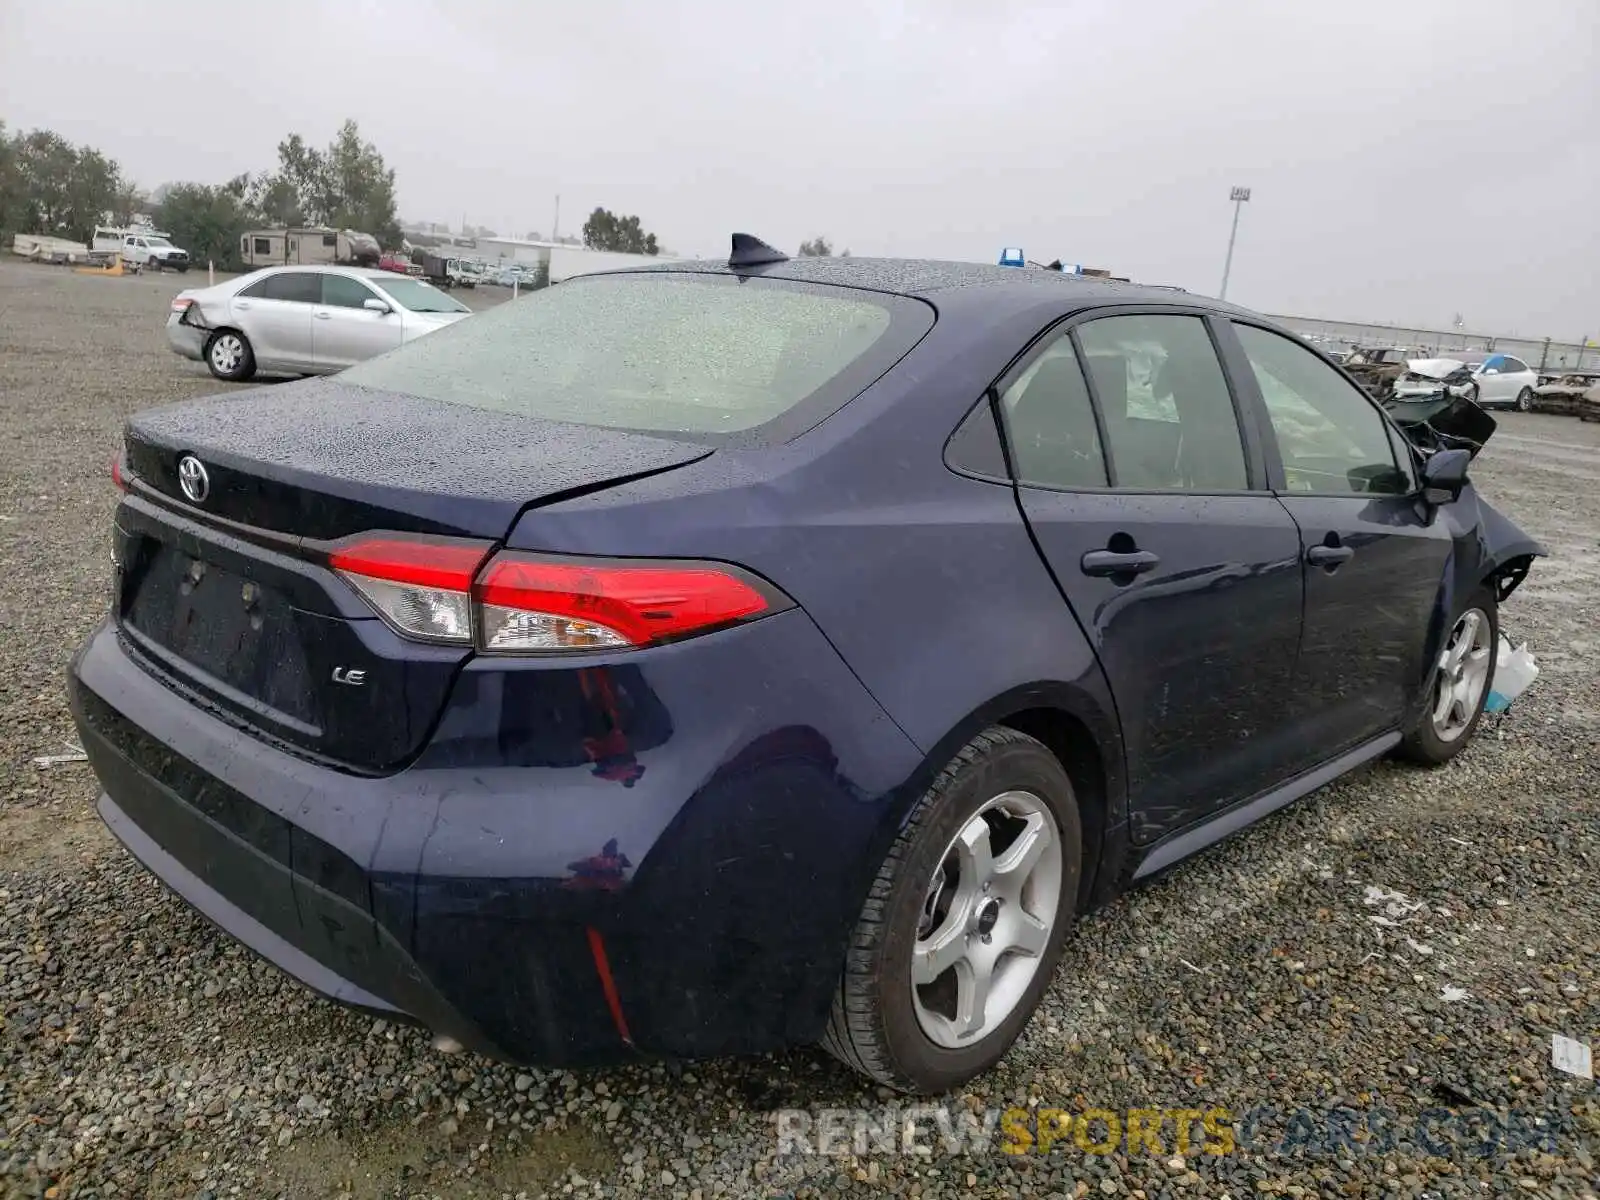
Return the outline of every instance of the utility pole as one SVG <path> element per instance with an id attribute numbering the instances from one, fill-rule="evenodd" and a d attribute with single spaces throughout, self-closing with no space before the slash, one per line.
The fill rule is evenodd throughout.
<path id="1" fill-rule="evenodd" d="M 1248 188 L 1234 186 L 1230 192 L 1230 199 L 1235 206 L 1219 296 L 1220 299 L 1225 299 L 1231 270 L 1231 265 L 1242 204 L 1250 200 L 1252 191 Z"/>
<path id="2" fill-rule="evenodd" d="M 558 193 L 555 197 L 555 207 L 554 220 L 552 226 L 551 242 L 559 242 L 559 227 L 560 197 Z"/>

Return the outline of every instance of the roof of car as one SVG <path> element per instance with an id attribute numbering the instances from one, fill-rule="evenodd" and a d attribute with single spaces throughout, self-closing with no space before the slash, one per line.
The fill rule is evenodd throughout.
<path id="1" fill-rule="evenodd" d="M 1226 302 L 1162 287 L 1140 285 L 1037 268 L 1018 268 L 979 263 L 912 259 L 850 257 L 802 257 L 753 268 L 735 269 L 717 260 L 681 260 L 626 269 L 638 272 L 683 272 L 766 277 L 818 284 L 831 284 L 927 298 L 959 291 L 981 290 L 1031 301 L 1064 295 L 1091 304 L 1143 303 L 1190 304 L 1222 311 L 1246 312 Z"/>
<path id="2" fill-rule="evenodd" d="M 406 278 L 398 273 L 379 269 L 347 266 L 339 264 L 309 264 L 287 263 L 260 268 L 256 273 L 297 271 L 316 273 L 334 273 L 362 278 L 382 279 L 399 277 Z"/>

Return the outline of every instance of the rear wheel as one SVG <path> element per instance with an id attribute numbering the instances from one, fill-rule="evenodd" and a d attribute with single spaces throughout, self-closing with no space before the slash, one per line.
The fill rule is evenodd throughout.
<path id="1" fill-rule="evenodd" d="M 255 374 L 256 366 L 253 351 L 247 337 L 241 332 L 225 328 L 212 334 L 205 347 L 205 359 L 210 370 L 217 378 L 231 382 L 247 380 Z"/>
<path id="2" fill-rule="evenodd" d="M 979 735 L 962 750 L 918 802 L 875 878 L 851 941 L 823 1046 L 846 1064 L 885 1085 L 907 1092 L 934 1094 L 958 1086 L 996 1064 L 1023 1029 L 1048 986 L 1075 914 L 1082 855 L 1081 824 L 1071 784 L 1059 761 L 1041 742 L 998 726 Z"/>
<path id="3" fill-rule="evenodd" d="M 1451 629 L 1435 665 L 1428 706 L 1419 723 L 1399 747 L 1401 756 L 1426 765 L 1440 765 L 1459 753 L 1470 740 L 1482 715 L 1484 704 L 1493 682 L 1498 638 L 1497 607 L 1494 592 L 1485 584 L 1471 594 Z"/>
<path id="4" fill-rule="evenodd" d="M 1524 387 L 1519 393 L 1516 399 L 1515 406 L 1518 411 L 1526 412 L 1531 411 L 1533 404 L 1533 393 L 1530 388 Z"/>

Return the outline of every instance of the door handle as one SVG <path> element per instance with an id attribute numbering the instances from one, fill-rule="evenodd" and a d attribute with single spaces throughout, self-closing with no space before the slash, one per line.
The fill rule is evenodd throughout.
<path id="1" fill-rule="evenodd" d="M 1334 546 L 1319 544 L 1308 549 L 1305 556 L 1308 564 L 1325 567 L 1331 570 L 1352 558 L 1355 550 L 1348 546 Z"/>
<path id="2" fill-rule="evenodd" d="M 1106 550 L 1098 550 L 1085 553 L 1081 561 L 1082 572 L 1091 576 L 1110 576 L 1145 573 L 1157 566 L 1160 560 L 1153 552 L 1140 550 L 1121 552 Z"/>
<path id="3" fill-rule="evenodd" d="M 251 308 L 251 304 L 247 301 L 234 301 L 234 307 L 243 310 L 248 310 Z"/>
<path id="4" fill-rule="evenodd" d="M 325 311 L 318 311 L 314 313 L 315 318 L 321 320 L 330 320 L 332 315 L 331 312 Z"/>

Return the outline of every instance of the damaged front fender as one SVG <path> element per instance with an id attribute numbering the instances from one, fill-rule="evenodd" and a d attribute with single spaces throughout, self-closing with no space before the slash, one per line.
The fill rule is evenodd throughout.
<path id="1" fill-rule="evenodd" d="M 1480 578 L 1493 581 L 1499 602 L 1504 602 L 1527 575 L 1534 558 L 1547 556 L 1548 552 L 1544 545 L 1530 536 L 1473 491 L 1472 498 L 1477 510 L 1476 527 L 1482 571 Z"/>
<path id="2" fill-rule="evenodd" d="M 1488 583 L 1495 589 L 1498 601 L 1506 600 L 1526 576 L 1535 558 L 1547 556 L 1547 549 L 1495 508 L 1469 482 L 1458 499 L 1439 509 L 1440 516 L 1449 524 L 1454 542 L 1447 593 L 1457 596 L 1467 595 L 1480 584 Z"/>

